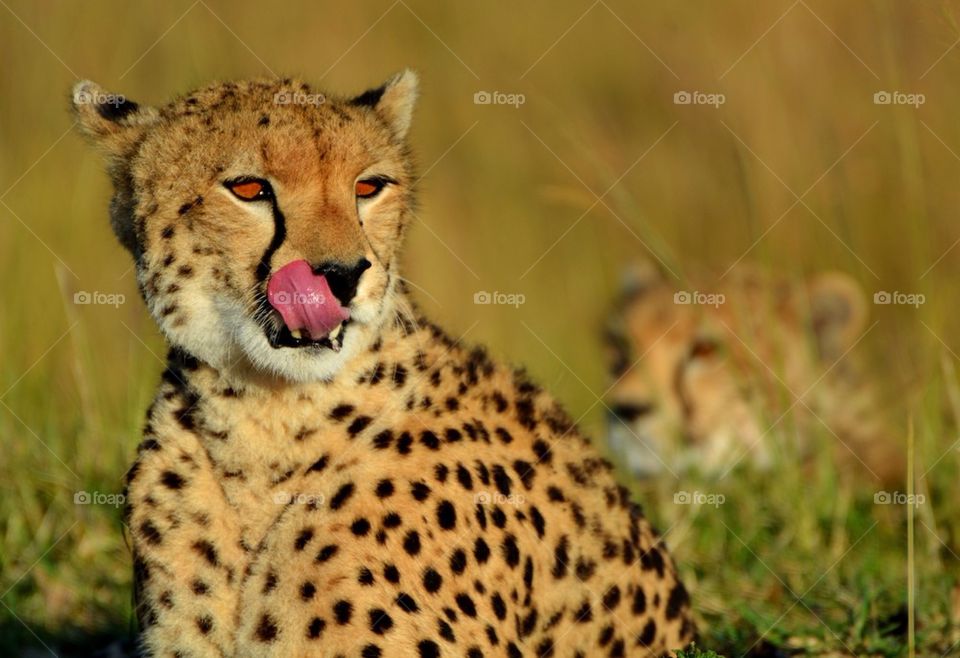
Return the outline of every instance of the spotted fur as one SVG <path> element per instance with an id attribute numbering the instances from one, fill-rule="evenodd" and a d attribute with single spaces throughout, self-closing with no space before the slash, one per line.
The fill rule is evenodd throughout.
<path id="1" fill-rule="evenodd" d="M 693 635 L 687 593 L 661 539 L 561 408 L 523 375 L 492 361 L 483 350 L 462 345 L 412 310 L 397 275 L 397 256 L 413 201 L 413 172 L 405 139 L 417 83 L 409 71 L 357 98 L 322 97 L 299 81 L 275 80 L 214 84 L 156 110 L 124 102 L 114 107 L 88 99 L 112 98 L 90 82 L 78 84 L 76 110 L 83 129 L 105 153 L 116 190 L 110 213 L 117 237 L 132 253 L 146 304 L 171 345 L 167 368 L 150 411 L 135 463 L 127 474 L 128 522 L 133 540 L 137 610 L 145 653 L 165 656 L 659 656 L 685 646 Z M 360 278 L 341 349 L 271 347 L 267 338 L 281 320 L 261 303 L 269 274 L 292 260 L 351 262 L 361 257 L 373 264 Z M 276 191 L 275 203 L 253 207 L 230 196 L 223 183 L 235 175 L 266 177 Z M 373 202 L 357 203 L 353 181 L 370 171 L 394 180 Z M 283 103 L 290 97 L 314 102 Z"/>

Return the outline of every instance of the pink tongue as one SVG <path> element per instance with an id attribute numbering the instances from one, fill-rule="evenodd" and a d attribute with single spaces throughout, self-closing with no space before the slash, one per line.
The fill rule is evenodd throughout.
<path id="1" fill-rule="evenodd" d="M 312 339 L 319 339 L 325 336 L 341 322 L 349 318 L 349 312 L 340 306 L 323 275 L 314 274 L 309 264 L 304 259 L 288 263 L 272 275 L 267 285 L 267 294 L 269 302 L 281 315 L 289 331 L 306 330 Z"/>

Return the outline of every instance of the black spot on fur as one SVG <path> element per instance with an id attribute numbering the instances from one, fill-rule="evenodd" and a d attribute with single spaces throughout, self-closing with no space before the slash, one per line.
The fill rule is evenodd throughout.
<path id="1" fill-rule="evenodd" d="M 327 465 L 328 461 L 328 456 L 324 455 L 311 465 L 306 471 L 306 473 L 316 472 L 320 472 L 324 470 Z"/>
<path id="2" fill-rule="evenodd" d="M 336 621 L 340 625 L 345 625 L 349 623 L 352 616 L 353 608 L 352 604 L 348 601 L 344 600 L 340 600 L 334 604 L 333 609 Z"/>
<path id="3" fill-rule="evenodd" d="M 323 619 L 314 617 L 308 626 L 307 634 L 308 638 L 313 639 L 319 638 L 327 623 Z"/>
<path id="4" fill-rule="evenodd" d="M 456 526 L 456 512 L 454 506 L 448 500 L 444 500 L 437 506 L 437 519 L 440 527 L 446 530 L 453 530 Z"/>
<path id="5" fill-rule="evenodd" d="M 684 608 L 689 604 L 689 597 L 684 585 L 678 581 L 669 594 L 665 613 L 668 620 L 676 619 Z"/>
<path id="6" fill-rule="evenodd" d="M 364 518 L 359 518 L 352 523 L 351 527 L 351 531 L 354 535 L 359 536 L 364 536 L 369 533 L 370 528 L 370 524 L 368 520 Z"/>
<path id="7" fill-rule="evenodd" d="M 335 544 L 328 544 L 319 551 L 315 559 L 319 563 L 323 563 L 328 561 L 337 554 L 339 550 L 339 546 Z"/>
<path id="8" fill-rule="evenodd" d="M 198 540 L 192 544 L 192 548 L 207 561 L 208 564 L 215 567 L 219 565 L 219 562 L 217 552 L 213 544 L 205 540 Z"/>
<path id="9" fill-rule="evenodd" d="M 395 489 L 391 480 L 387 479 L 381 479 L 377 485 L 375 492 L 378 498 L 387 498 L 393 495 Z"/>
<path id="10" fill-rule="evenodd" d="M 462 574 L 466 568 L 467 560 L 465 552 L 461 549 L 456 549 L 450 559 L 450 567 L 452 572 L 456 574 Z"/>
<path id="11" fill-rule="evenodd" d="M 393 440 L 393 434 L 391 430 L 387 429 L 380 432 L 373 438 L 373 443 L 374 447 L 381 450 L 389 448 Z"/>
<path id="12" fill-rule="evenodd" d="M 354 438 L 368 426 L 372 421 L 371 417 L 362 415 L 356 417 L 347 428 L 350 438 Z"/>
<path id="13" fill-rule="evenodd" d="M 646 595 L 643 589 L 637 584 L 632 603 L 632 610 L 633 614 L 638 616 L 644 614 L 647 608 Z"/>
<path id="14" fill-rule="evenodd" d="M 161 481 L 163 485 L 170 489 L 178 490 L 184 486 L 185 482 L 182 476 L 173 471 L 168 470 L 161 473 Z"/>
<path id="15" fill-rule="evenodd" d="M 657 631 L 656 622 L 651 618 L 646 624 L 641 632 L 637 637 L 637 644 L 640 646 L 648 646 L 652 645 L 655 639 Z"/>
<path id="16" fill-rule="evenodd" d="M 439 658 L 440 654 L 439 646 L 433 640 L 423 640 L 418 643 L 419 658 Z"/>
<path id="17" fill-rule="evenodd" d="M 146 542 L 153 545 L 157 545 L 161 543 L 162 539 L 162 535 L 150 519 L 142 523 L 140 527 L 141 534 Z"/>
<path id="18" fill-rule="evenodd" d="M 337 510 L 341 508 L 354 493 L 354 487 L 353 483 L 347 483 L 340 487 L 340 488 L 331 500 L 330 507 L 333 510 Z"/>
<path id="19" fill-rule="evenodd" d="M 314 596 L 316 592 L 316 586 L 312 582 L 306 581 L 301 584 L 300 591 L 300 596 L 303 601 L 307 601 L 311 600 Z"/>
<path id="20" fill-rule="evenodd" d="M 490 550 L 488 545 L 482 537 L 478 537 L 475 542 L 474 547 L 474 557 L 479 564 L 485 563 L 489 558 L 490 554 Z"/>
<path id="21" fill-rule="evenodd" d="M 211 616 L 206 615 L 196 619 L 196 624 L 198 629 L 201 633 L 205 635 L 209 633 L 213 629 L 214 622 Z"/>
<path id="22" fill-rule="evenodd" d="M 414 530 L 410 530 L 404 538 L 403 545 L 404 549 L 409 555 L 414 556 L 420 552 L 421 548 L 421 544 L 418 532 Z"/>
<path id="23" fill-rule="evenodd" d="M 407 613 L 415 613 L 419 611 L 419 606 L 413 598 L 402 591 L 396 598 L 396 604 Z"/>
<path id="24" fill-rule="evenodd" d="M 432 568 L 427 568 L 423 575 L 422 581 L 425 589 L 430 593 L 436 593 L 441 587 L 443 580 L 441 575 L 437 571 Z"/>
<path id="25" fill-rule="evenodd" d="M 520 555 L 515 536 L 509 533 L 505 538 L 501 546 L 503 556 L 505 561 L 511 568 L 515 568 L 519 563 L 520 559 Z"/>
<path id="26" fill-rule="evenodd" d="M 258 641 L 266 643 L 271 643 L 277 638 L 278 630 L 276 623 L 268 614 L 264 614 L 261 618 L 255 632 L 255 636 Z"/>
<path id="27" fill-rule="evenodd" d="M 397 441 L 397 450 L 402 456 L 410 453 L 413 440 L 411 435 L 407 432 L 403 432 Z"/>
<path id="28" fill-rule="evenodd" d="M 421 433 L 420 440 L 422 444 L 432 450 L 438 450 L 440 443 L 438 438 L 434 432 L 426 430 Z"/>
<path id="29" fill-rule="evenodd" d="M 555 579 L 561 579 L 566 576 L 568 569 L 569 556 L 568 552 L 569 548 L 569 540 L 567 536 L 563 535 L 554 550 L 554 558 L 555 562 L 551 572 Z"/>
<path id="30" fill-rule="evenodd" d="M 332 409 L 329 414 L 329 418 L 334 421 L 341 421 L 354 412 L 354 406 L 350 404 L 340 404 Z"/>
<path id="31" fill-rule="evenodd" d="M 314 532 L 312 528 L 307 528 L 302 530 L 296 539 L 294 546 L 295 550 L 300 551 L 304 550 L 306 546 L 312 539 L 314 535 Z"/>
<path id="32" fill-rule="evenodd" d="M 377 608 L 369 610 L 370 630 L 379 635 L 386 633 L 393 625 L 393 620 L 385 610 Z"/>

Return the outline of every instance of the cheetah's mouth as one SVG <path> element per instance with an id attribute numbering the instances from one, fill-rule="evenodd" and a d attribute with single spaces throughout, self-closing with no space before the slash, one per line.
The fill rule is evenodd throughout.
<path id="1" fill-rule="evenodd" d="M 331 349 L 338 353 L 342 347 L 347 326 L 352 322 L 348 319 L 343 321 L 327 334 L 316 339 L 304 330 L 291 331 L 285 324 L 278 330 L 266 330 L 267 340 L 273 348 L 287 347 L 298 348 Z"/>
<path id="2" fill-rule="evenodd" d="M 300 260 L 289 263 L 275 272 L 267 282 L 266 299 L 273 312 L 274 319 L 278 313 L 281 321 L 279 330 L 267 328 L 267 337 L 272 347 L 315 348 L 328 348 L 338 352 L 342 347 L 345 329 L 350 320 L 350 312 L 341 305 L 325 275 L 314 271 L 306 261 Z"/>

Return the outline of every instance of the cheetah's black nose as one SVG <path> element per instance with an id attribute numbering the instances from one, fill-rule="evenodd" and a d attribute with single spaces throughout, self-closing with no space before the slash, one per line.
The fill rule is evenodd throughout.
<path id="1" fill-rule="evenodd" d="M 365 257 L 355 263 L 351 265 L 336 262 L 329 262 L 313 267 L 314 273 L 325 277 L 332 293 L 343 307 L 347 306 L 356 294 L 361 275 L 372 265 Z"/>
<path id="2" fill-rule="evenodd" d="M 639 402 L 618 402 L 608 409 L 608 414 L 612 420 L 619 419 L 629 423 L 649 415 L 654 411 L 654 405 L 651 403 L 637 401 Z"/>

